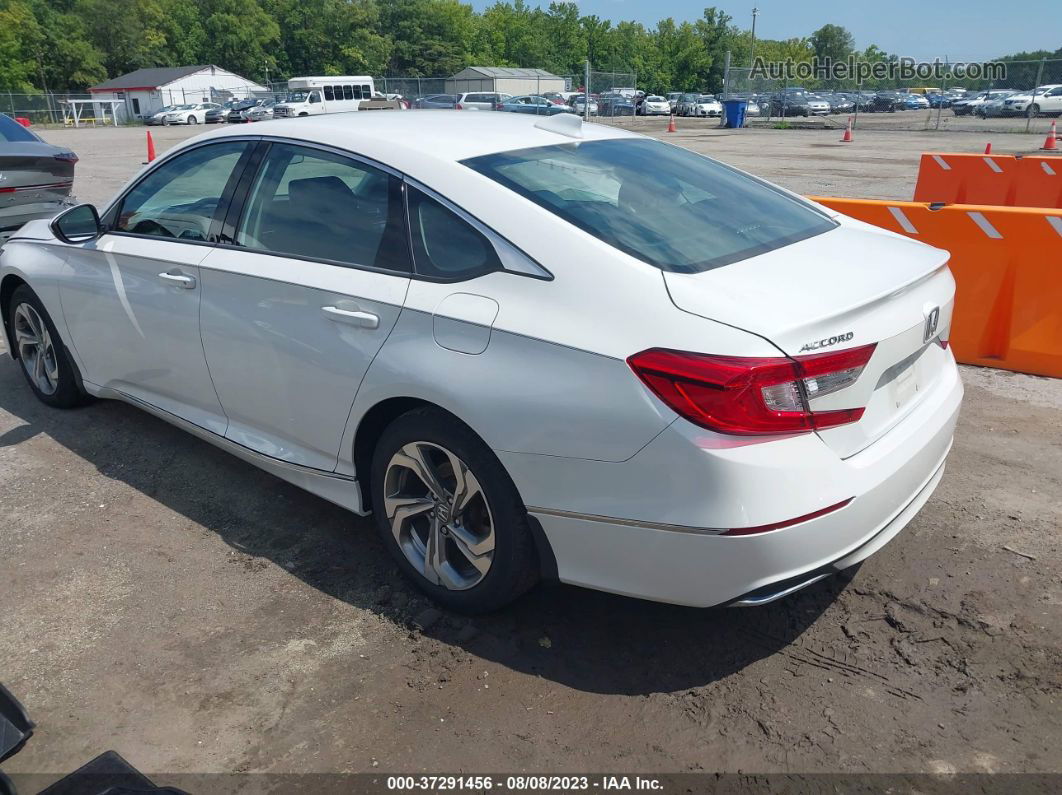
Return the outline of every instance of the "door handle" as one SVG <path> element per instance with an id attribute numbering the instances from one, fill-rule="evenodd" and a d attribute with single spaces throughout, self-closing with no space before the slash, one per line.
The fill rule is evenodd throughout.
<path id="1" fill-rule="evenodd" d="M 173 285 L 185 289 L 194 289 L 196 285 L 196 278 L 177 272 L 164 272 L 157 275 L 160 279 Z"/>
<path id="2" fill-rule="evenodd" d="M 370 329 L 376 329 L 379 325 L 379 316 L 371 312 L 350 310 L 341 309 L 335 306 L 325 306 L 320 309 L 331 320 Z"/>

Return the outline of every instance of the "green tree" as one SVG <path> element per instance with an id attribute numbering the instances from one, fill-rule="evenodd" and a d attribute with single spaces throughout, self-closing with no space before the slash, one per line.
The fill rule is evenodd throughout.
<path id="1" fill-rule="evenodd" d="M 840 61 L 848 57 L 854 51 L 854 40 L 850 32 L 843 27 L 832 24 L 826 24 L 811 35 L 810 42 L 816 58 L 821 62 L 827 58 L 835 62 Z"/>
<path id="2" fill-rule="evenodd" d="M 455 0 L 394 0 L 381 7 L 381 29 L 387 31 L 393 42 L 388 66 L 391 73 L 413 76 L 436 76 L 452 74 L 468 65 L 476 38 L 477 19 L 471 7 Z"/>
<path id="3" fill-rule="evenodd" d="M 39 80 L 38 49 L 43 39 L 39 27 L 30 7 L 21 2 L 2 2 L 0 6 L 0 90 L 22 93 L 34 92 Z"/>
<path id="4" fill-rule="evenodd" d="M 274 17 L 269 14 L 254 0 L 201 0 L 201 8 L 204 15 L 203 27 L 205 35 L 204 60 L 252 79 L 264 79 L 265 70 L 276 70 L 275 50 L 280 38 L 280 28 Z"/>

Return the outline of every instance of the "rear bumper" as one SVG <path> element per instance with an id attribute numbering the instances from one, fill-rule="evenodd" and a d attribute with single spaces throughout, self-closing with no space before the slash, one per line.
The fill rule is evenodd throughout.
<path id="1" fill-rule="evenodd" d="M 843 460 L 812 434 L 747 445 L 715 435 L 678 420 L 630 460 L 617 464 L 499 453 L 531 511 L 541 524 L 556 557 L 559 577 L 564 582 L 651 600 L 702 607 L 728 603 L 763 604 L 831 572 L 850 567 L 874 553 L 901 531 L 927 500 L 941 479 L 963 392 L 953 361 L 937 388 L 909 416 L 870 447 Z M 723 537 L 708 528 L 760 526 L 807 514 L 851 498 L 845 507 L 810 521 L 755 535 Z"/>

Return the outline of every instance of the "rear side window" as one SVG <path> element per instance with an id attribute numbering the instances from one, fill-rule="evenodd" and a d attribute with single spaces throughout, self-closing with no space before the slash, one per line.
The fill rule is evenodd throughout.
<path id="1" fill-rule="evenodd" d="M 36 142 L 40 140 L 36 135 L 8 116 L 4 114 L 0 114 L 0 141 L 11 142 Z"/>
<path id="2" fill-rule="evenodd" d="M 324 86 L 324 99 L 327 101 L 334 101 L 334 95 L 333 90 L 331 86 Z"/>
<path id="3" fill-rule="evenodd" d="M 236 244 L 260 251 L 409 273 L 409 257 L 402 212 L 401 183 L 397 178 L 359 161 L 330 152 L 289 144 L 272 144 L 254 181 L 235 239 Z"/>
<path id="4" fill-rule="evenodd" d="M 564 144 L 498 153 L 461 161 L 468 166 L 615 248 L 662 269 L 682 273 L 700 272 L 733 263 L 831 230 L 838 225 L 824 213 L 763 182 L 688 150 L 651 140 L 623 139 Z"/>
<path id="5" fill-rule="evenodd" d="M 492 243 L 473 226 L 441 203 L 412 186 L 408 186 L 409 221 L 416 273 L 427 276 L 448 279 L 460 279 L 471 278 L 490 271 L 503 269 Z"/>

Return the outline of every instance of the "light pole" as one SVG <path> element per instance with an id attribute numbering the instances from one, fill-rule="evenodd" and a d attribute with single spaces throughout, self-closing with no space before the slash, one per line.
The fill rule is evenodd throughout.
<path id="1" fill-rule="evenodd" d="M 759 13 L 759 9 L 755 7 L 752 10 L 752 24 L 751 35 L 750 58 L 750 67 L 754 66 L 754 53 L 756 34 L 756 20 Z"/>

